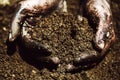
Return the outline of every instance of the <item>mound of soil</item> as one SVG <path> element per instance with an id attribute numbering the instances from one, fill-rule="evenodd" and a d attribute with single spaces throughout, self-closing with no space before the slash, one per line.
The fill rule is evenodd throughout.
<path id="1" fill-rule="evenodd" d="M 70 62 L 71 61 L 81 53 L 81 52 L 89 50 L 93 50 L 92 46 L 93 32 L 92 28 L 88 25 L 87 19 L 84 19 L 82 22 L 77 19 L 74 15 L 70 13 L 66 13 L 60 14 L 56 12 L 53 12 L 51 15 L 40 18 L 40 20 L 36 26 L 32 26 L 30 30 L 27 32 L 31 35 L 31 39 L 38 42 L 46 47 L 46 49 L 50 51 L 52 56 L 56 56 L 60 58 L 61 61 L 62 59 L 62 63 L 66 62 Z"/>

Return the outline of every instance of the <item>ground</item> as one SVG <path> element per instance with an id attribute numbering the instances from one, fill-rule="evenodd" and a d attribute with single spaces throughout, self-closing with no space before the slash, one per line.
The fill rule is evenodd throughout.
<path id="1" fill-rule="evenodd" d="M 8 37 L 8 33 L 9 25 L 10 21 L 15 9 L 13 5 L 16 3 L 12 2 L 12 4 L 8 6 L 0 6 L 0 54 L 0 80 L 119 80 L 120 74 L 120 57 L 119 59 L 120 53 L 119 47 L 120 49 L 120 35 L 119 37 L 120 31 L 120 21 L 119 23 L 120 18 L 119 13 L 120 15 L 120 4 L 119 6 L 120 1 L 116 0 L 112 0 L 111 6 L 113 15 L 113 18 L 115 23 L 116 41 L 113 46 L 112 45 L 106 56 L 100 63 L 93 68 L 85 71 L 84 70 L 73 74 L 74 73 L 65 73 L 64 70 L 64 64 L 66 64 L 72 60 L 73 59 L 71 55 L 77 56 L 75 55 L 77 54 L 73 54 L 73 52 L 78 53 L 78 51 L 86 51 L 84 50 L 89 49 L 93 50 L 92 45 L 90 42 L 92 40 L 93 34 L 93 29 L 88 25 L 87 20 L 88 19 L 84 19 L 84 22 L 77 22 L 76 18 L 76 14 L 75 11 L 78 7 L 79 6 L 75 7 L 75 6 L 77 2 L 71 0 L 71 1 L 68 2 L 69 6 L 69 12 L 71 13 L 65 14 L 57 15 L 49 16 L 51 20 L 55 18 L 55 22 L 49 23 L 46 22 L 46 24 L 51 24 L 47 27 L 50 27 L 46 29 L 42 28 L 43 29 L 43 32 L 42 31 L 39 33 L 44 33 L 43 35 L 46 35 L 49 40 L 45 38 L 42 42 L 43 44 L 47 42 L 47 46 L 48 44 L 49 46 L 48 49 L 52 49 L 53 53 L 51 56 L 57 55 L 60 59 L 62 59 L 61 65 L 56 69 L 50 70 L 46 68 L 39 69 L 38 66 L 40 64 L 31 64 L 32 62 L 31 63 L 32 60 L 27 59 L 22 55 L 21 54 L 18 48 L 18 47 L 14 54 L 7 54 L 10 53 L 7 48 L 6 41 Z M 37 39 L 40 41 L 42 40 L 37 38 L 39 36 L 41 36 L 40 34 L 36 36 L 36 31 L 37 29 L 35 27 L 35 31 L 33 35 L 33 39 Z M 58 21 L 62 22 L 62 24 L 66 24 L 65 21 L 67 22 L 67 25 L 63 25 L 58 27 L 57 24 L 55 23 L 59 23 L 60 24 L 57 20 L 58 17 Z M 42 23 L 38 22 L 39 24 L 38 28 L 40 30 L 41 28 L 39 28 L 43 24 L 45 28 L 44 22 Z M 31 58 L 28 53 L 22 52 L 25 54 L 27 54 L 27 58 Z M 56 28 L 50 25 L 52 25 L 57 26 Z M 70 33 L 72 32 L 76 32 L 76 34 Z M 43 19 L 47 21 L 50 19 Z M 48 35 L 48 34 L 51 34 L 49 38 Z M 53 42 L 57 42 L 55 43 L 53 45 Z M 77 26 L 80 25 L 80 28 Z M 43 42 L 45 41 L 46 39 L 46 42 Z M 62 33 L 57 33 L 60 32 Z M 73 36 L 76 35 L 78 36 Z M 63 44 L 61 43 L 64 42 Z M 68 24 L 69 22 L 69 26 Z M 64 55 L 63 53 L 64 51 Z M 58 52 L 58 56 L 57 54 Z"/>

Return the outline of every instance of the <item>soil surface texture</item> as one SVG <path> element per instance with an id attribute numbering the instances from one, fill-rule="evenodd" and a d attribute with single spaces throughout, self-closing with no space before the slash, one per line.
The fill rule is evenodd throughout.
<path id="1" fill-rule="evenodd" d="M 70 63 L 72 64 L 74 59 L 79 56 L 82 52 L 97 51 L 93 48 L 93 44 L 92 42 L 94 38 L 95 34 L 94 35 L 95 30 L 89 25 L 87 18 L 85 18 L 82 22 L 77 19 L 78 1 L 79 0 L 67 0 L 68 4 L 68 13 L 60 13 L 56 11 L 50 14 L 52 15 L 47 15 L 43 17 L 40 16 L 37 20 L 33 20 L 36 22 L 31 22 L 29 23 L 33 25 L 32 26 L 28 26 L 26 27 L 30 29 L 29 32 L 30 36 L 31 34 L 31 39 L 43 45 L 47 49 L 50 54 L 43 54 L 45 53 L 39 54 L 39 53 L 35 51 L 29 50 L 31 44 L 27 44 L 21 43 L 18 37 L 18 44 L 16 47 L 15 45 L 17 41 L 11 45 L 7 45 L 6 41 L 7 41 L 9 30 L 9 25 L 14 14 L 15 9 L 17 2 L 17 0 L 10 0 L 10 5 L 5 6 L 1 5 L 0 6 L 0 80 L 119 80 L 120 76 L 120 57 L 119 59 L 120 53 L 120 35 L 119 37 L 120 31 L 120 15 L 119 17 L 120 11 L 120 1 L 118 0 L 111 0 L 111 7 L 113 15 L 114 23 L 115 23 L 116 41 L 112 47 L 111 45 L 111 47 L 107 53 L 106 57 L 97 65 L 92 68 L 85 70 L 81 70 L 77 72 L 73 73 L 66 73 L 65 70 L 66 65 Z M 41 60 L 40 58 L 44 56 L 51 57 L 57 57 L 60 59 L 60 63 L 57 68 L 52 66 L 52 64 L 48 64 L 47 62 Z M 24 50 L 27 46 L 28 50 Z M 8 46 L 12 48 L 8 49 Z M 36 23 L 35 25 L 32 23 Z"/>

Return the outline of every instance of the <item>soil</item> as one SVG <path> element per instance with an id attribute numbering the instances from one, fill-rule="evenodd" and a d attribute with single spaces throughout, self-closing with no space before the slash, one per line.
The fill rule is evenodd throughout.
<path id="1" fill-rule="evenodd" d="M 8 37 L 9 29 L 9 25 L 15 9 L 15 5 L 14 7 L 15 1 L 8 6 L 0 6 L 0 57 L 0 80 L 119 80 L 120 74 L 120 57 L 119 59 L 120 53 L 120 49 L 119 51 L 120 45 L 120 35 L 119 37 L 120 31 L 120 21 L 119 23 L 120 18 L 119 13 L 120 15 L 120 4 L 119 6 L 120 1 L 116 0 L 112 0 L 111 6 L 115 25 L 116 38 L 117 38 L 115 43 L 114 44 L 109 50 L 107 55 L 106 56 L 99 64 L 92 68 L 87 70 L 79 71 L 75 73 L 65 73 L 64 70 L 64 66 L 69 63 L 72 63 L 72 61 L 78 54 L 78 53 L 89 50 L 94 50 L 91 42 L 94 36 L 94 32 L 92 28 L 90 27 L 86 18 L 85 17 L 83 22 L 79 22 L 77 19 L 77 12 L 78 6 L 76 6 L 78 0 L 76 1 L 70 0 L 72 1 L 68 1 L 69 6 L 68 7 L 69 13 L 59 14 L 58 15 L 55 11 L 50 15 L 44 18 L 41 18 L 38 22 L 37 26 L 33 26 L 36 28 L 32 28 L 32 31 L 30 31 L 31 36 L 32 34 L 32 39 L 36 40 L 47 46 L 47 49 L 52 52 L 51 56 L 58 56 L 61 61 L 61 63 L 58 68 L 52 69 L 52 70 L 45 67 L 39 68 L 40 63 L 35 63 L 35 58 L 39 55 L 37 54 L 36 56 L 32 54 L 34 57 L 31 57 L 30 53 L 24 52 L 25 51 L 20 51 L 18 46 L 14 48 L 12 46 L 14 53 L 15 54 L 10 54 L 9 50 L 7 48 L 6 41 Z"/>

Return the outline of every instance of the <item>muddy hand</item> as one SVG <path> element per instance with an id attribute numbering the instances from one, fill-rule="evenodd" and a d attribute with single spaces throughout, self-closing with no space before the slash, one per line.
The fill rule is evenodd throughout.
<path id="1" fill-rule="evenodd" d="M 13 17 L 10 27 L 10 31 L 8 41 L 10 42 L 14 42 L 19 35 L 21 36 L 22 40 L 25 40 L 22 42 L 26 42 L 24 44 L 29 46 L 29 47 L 34 49 L 38 51 L 37 52 L 41 51 L 46 50 L 45 46 L 41 44 L 38 42 L 34 41 L 31 39 L 31 35 L 29 35 L 28 30 L 29 32 L 29 28 L 24 25 L 27 21 L 27 17 L 28 18 L 41 15 L 42 16 L 44 14 L 48 14 L 52 11 L 56 9 L 58 9 L 62 11 L 66 11 L 65 7 L 66 8 L 67 7 L 62 4 L 67 4 L 63 1 L 65 0 L 23 0 L 25 1 L 21 1 L 18 5 L 17 9 Z M 56 64 L 60 63 L 59 62 L 59 59 L 56 57 L 50 58 L 52 57 L 44 57 L 42 58 L 41 59 L 41 60 L 49 62 Z M 47 53 L 41 53 L 41 55 L 46 55 Z M 49 53 L 48 54 L 48 56 L 50 52 L 49 51 L 45 51 Z M 64 6 L 65 8 L 63 8 Z M 30 23 L 29 25 L 31 25 Z M 31 45 L 33 46 L 30 46 Z"/>
<path id="2" fill-rule="evenodd" d="M 79 57 L 75 59 L 72 65 L 70 63 L 67 67 L 68 71 L 72 71 L 79 68 L 83 68 L 84 67 L 80 67 L 84 65 L 85 67 L 90 66 L 97 62 L 98 61 L 107 54 L 106 53 L 106 52 L 110 46 L 115 40 L 115 36 L 112 19 L 112 14 L 111 12 L 109 0 L 85 0 L 84 3 L 85 4 L 81 7 L 85 7 L 83 9 L 83 11 L 84 9 L 87 14 L 87 18 L 88 18 L 90 23 L 94 23 L 96 25 L 92 25 L 93 28 L 96 28 L 97 32 L 96 30 L 95 40 L 95 44 L 99 51 L 99 53 L 96 51 L 95 53 L 94 51 L 86 52 L 81 53 Z"/>
<path id="3" fill-rule="evenodd" d="M 115 40 L 115 36 L 113 23 L 112 18 L 112 13 L 110 7 L 110 1 L 108 0 L 99 0 L 101 1 L 97 0 L 96 1 L 94 0 L 89 0 L 87 4 L 87 10 L 89 11 L 87 11 L 91 19 L 92 18 L 94 19 L 91 21 L 95 21 L 96 27 L 95 25 L 97 32 L 96 30 L 95 42 L 98 48 L 101 49 L 102 54 L 101 55 L 105 54 L 104 53 L 110 46 Z"/>

